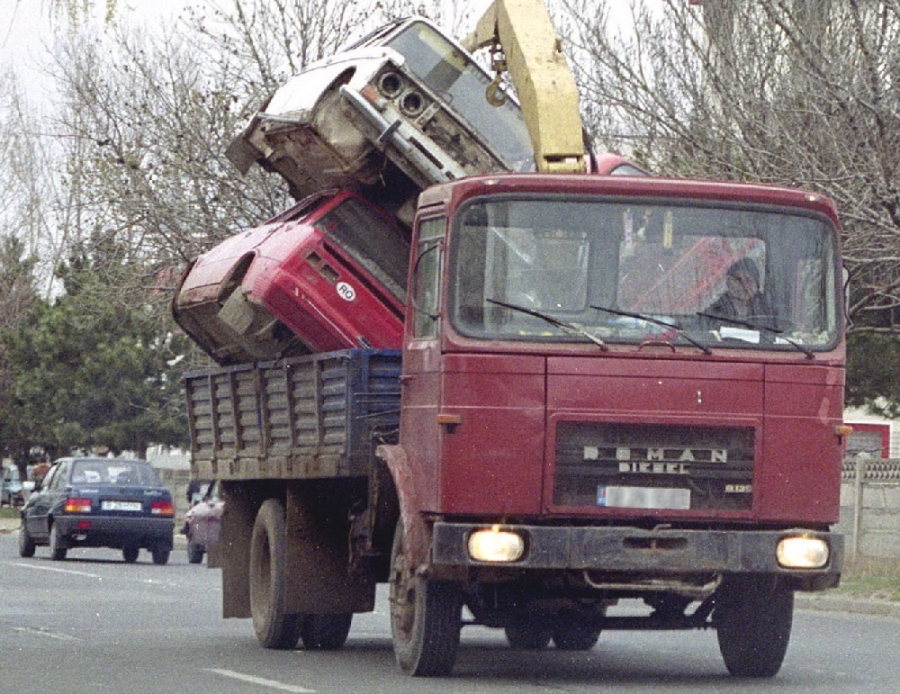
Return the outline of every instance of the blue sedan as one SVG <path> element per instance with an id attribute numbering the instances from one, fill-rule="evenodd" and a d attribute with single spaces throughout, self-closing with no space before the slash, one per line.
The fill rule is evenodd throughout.
<path id="1" fill-rule="evenodd" d="M 105 547 L 121 549 L 125 562 L 136 562 L 141 548 L 150 550 L 154 564 L 167 564 L 173 544 L 174 524 L 174 507 L 170 491 L 161 485 L 153 468 L 146 461 L 104 458 L 65 458 L 55 462 L 40 486 L 29 498 L 22 511 L 22 524 L 19 536 L 19 552 L 22 557 L 33 557 L 37 545 L 49 546 L 52 560 L 64 560 L 70 547 Z"/>

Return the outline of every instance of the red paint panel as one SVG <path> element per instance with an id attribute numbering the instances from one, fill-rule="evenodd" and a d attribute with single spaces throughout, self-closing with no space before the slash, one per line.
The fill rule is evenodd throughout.
<path id="1" fill-rule="evenodd" d="M 539 513 L 541 508 L 544 441 L 544 359 L 532 356 L 470 356 L 450 355 L 445 357 L 442 379 L 442 413 L 461 415 L 462 423 L 454 427 L 442 427 L 440 483 L 440 511 L 447 513 L 480 513 L 494 515 L 530 515 Z"/>
<path id="2" fill-rule="evenodd" d="M 656 360 L 632 358 L 605 359 L 568 357 L 548 359 L 548 411 L 552 414 L 559 412 L 589 411 L 595 413 L 607 413 L 613 417 L 637 413 L 665 418 L 704 415 L 711 422 L 717 419 L 758 416 L 763 409 L 762 364 L 716 363 L 675 360 Z"/>
<path id="3" fill-rule="evenodd" d="M 800 523 L 835 523 L 839 520 L 840 500 L 840 482 L 842 455 L 841 443 L 835 433 L 835 427 L 843 421 L 843 369 L 820 367 L 793 367 L 777 365 L 766 368 L 765 464 L 759 467 L 757 474 L 757 502 L 761 518 L 785 518 Z"/>

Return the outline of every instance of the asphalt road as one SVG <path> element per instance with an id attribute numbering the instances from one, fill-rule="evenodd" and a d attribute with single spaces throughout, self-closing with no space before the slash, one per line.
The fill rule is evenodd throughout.
<path id="1" fill-rule="evenodd" d="M 293 692 L 331 694 L 405 693 L 490 694 L 509 691 L 518 694 L 575 694 L 611 691 L 617 694 L 699 692 L 814 694 L 896 694 L 900 689 L 900 661 L 897 657 L 900 619 L 838 612 L 797 611 L 791 644 L 782 671 L 774 680 L 734 680 L 727 675 L 712 632 L 641 633 L 637 632 L 605 632 L 596 648 L 584 655 L 560 652 L 521 653 L 509 650 L 500 631 L 471 627 L 464 629 L 459 659 L 452 677 L 434 680 L 411 679 L 399 673 L 393 661 L 384 590 L 380 593 L 375 614 L 357 615 L 347 645 L 339 652 L 272 651 L 258 647 L 249 620 L 223 620 L 220 616 L 220 572 L 187 563 L 184 551 L 175 551 L 168 566 L 155 566 L 143 551 L 136 565 L 123 564 L 120 553 L 109 550 L 73 550 L 65 562 L 51 562 L 44 547 L 31 559 L 18 558 L 15 533 L 0 536 L 0 693 L 67 692 L 165 694 L 231 694 Z"/>

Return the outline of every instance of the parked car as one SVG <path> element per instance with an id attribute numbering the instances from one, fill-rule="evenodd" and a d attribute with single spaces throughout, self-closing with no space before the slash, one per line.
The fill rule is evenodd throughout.
<path id="1" fill-rule="evenodd" d="M 2 468 L 2 483 L 0 483 L 0 505 L 22 506 L 25 500 L 23 483 L 20 479 L 19 471 L 17 467 L 11 466 Z"/>
<path id="2" fill-rule="evenodd" d="M 65 458 L 54 463 L 40 485 L 29 498 L 21 512 L 22 524 L 19 536 L 19 554 L 23 557 L 33 557 L 37 545 L 49 546 L 52 560 L 64 560 L 70 547 L 105 547 L 121 549 L 126 562 L 135 563 L 141 548 L 150 550 L 154 564 L 166 564 L 173 546 L 174 524 L 174 507 L 170 491 L 161 485 L 153 468 L 146 461 L 102 458 Z"/>
<path id="3" fill-rule="evenodd" d="M 218 542 L 222 515 L 224 507 L 224 501 L 219 494 L 219 485 L 217 481 L 210 484 L 203 498 L 193 506 L 185 515 L 184 533 L 187 538 L 187 548 L 188 558 L 190 563 L 198 564 L 202 562 L 204 553 L 209 552 Z"/>

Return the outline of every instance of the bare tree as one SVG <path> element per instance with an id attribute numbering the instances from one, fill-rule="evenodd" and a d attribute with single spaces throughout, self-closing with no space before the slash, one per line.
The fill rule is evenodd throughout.
<path id="1" fill-rule="evenodd" d="M 900 254 L 897 243 L 900 227 L 900 4 L 893 0 L 721 0 L 693 3 L 686 0 L 631 1 L 630 21 L 609 22 L 604 0 L 566 0 L 565 29 L 577 60 L 587 119 L 600 146 L 626 151 L 659 172 L 801 185 L 833 196 L 842 212 L 846 263 L 855 281 L 850 309 L 857 331 L 898 331 L 893 315 L 900 302 Z"/>

